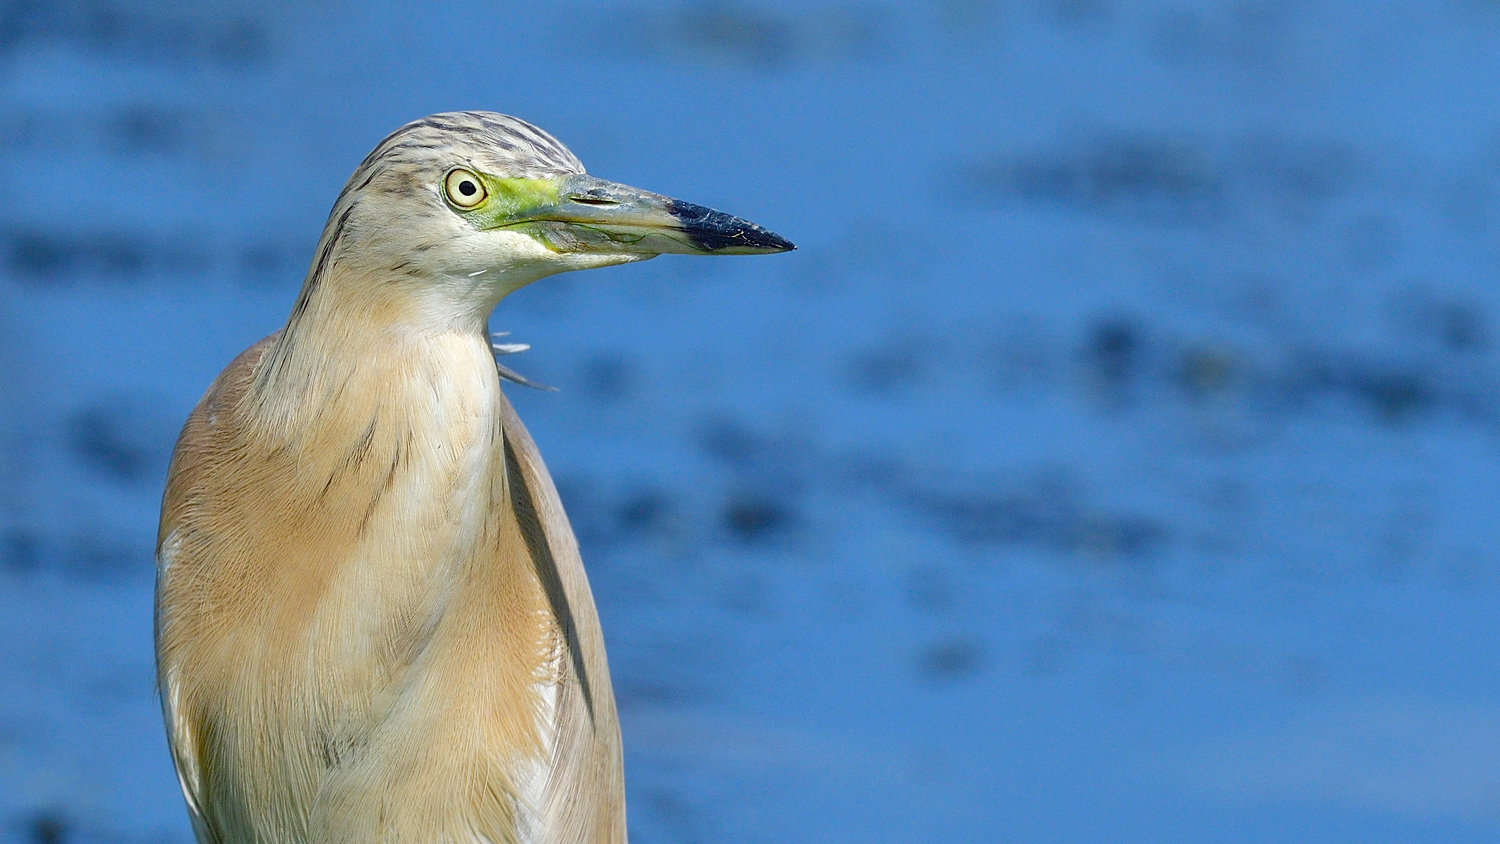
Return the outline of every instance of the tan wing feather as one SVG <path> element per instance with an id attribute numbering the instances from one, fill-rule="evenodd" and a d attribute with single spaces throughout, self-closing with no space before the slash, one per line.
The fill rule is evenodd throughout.
<path id="1" fill-rule="evenodd" d="M 555 719 L 555 741 L 541 809 L 556 842 L 625 843 L 626 827 L 621 738 L 600 624 L 578 547 L 554 484 L 523 424 L 507 400 L 501 408 L 513 506 L 566 647 Z"/>
<path id="2" fill-rule="evenodd" d="M 199 454 L 214 452 L 216 444 L 210 442 L 213 418 L 226 406 L 237 402 L 244 392 L 251 371 L 274 339 L 274 334 L 249 348 L 226 367 L 210 386 L 184 426 L 175 449 L 164 494 L 162 518 L 159 527 L 157 554 L 158 569 L 155 630 L 158 652 L 158 687 L 168 734 L 168 744 L 198 844 L 221 844 L 223 839 L 203 812 L 202 748 L 192 722 L 181 709 L 183 686 L 177 671 L 171 668 L 171 661 L 161 659 L 164 600 L 167 588 L 175 577 L 181 554 L 180 530 L 189 517 L 184 511 L 188 505 L 186 498 L 204 461 Z"/>

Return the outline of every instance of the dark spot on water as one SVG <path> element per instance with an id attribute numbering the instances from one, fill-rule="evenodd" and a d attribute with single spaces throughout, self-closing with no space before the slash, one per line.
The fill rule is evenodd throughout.
<path id="1" fill-rule="evenodd" d="M 233 66 L 247 66 L 266 58 L 269 53 L 270 38 L 265 28 L 258 22 L 247 19 L 240 19 L 228 23 L 210 36 L 208 46 L 209 54 L 223 64 Z"/>
<path id="2" fill-rule="evenodd" d="M 1195 345 L 1181 350 L 1177 382 L 1188 398 L 1195 401 L 1201 401 L 1224 394 L 1235 386 L 1241 378 L 1241 362 L 1230 350 L 1209 345 Z"/>
<path id="3" fill-rule="evenodd" d="M 679 818 L 688 814 L 689 808 L 684 800 L 674 792 L 662 790 L 654 790 L 647 796 L 647 805 L 649 810 L 659 816 L 666 818 Z"/>
<path id="4" fill-rule="evenodd" d="M 101 274 L 115 276 L 138 276 L 144 273 L 148 263 L 146 251 L 140 243 L 126 240 L 119 237 L 103 237 L 92 248 L 93 257 Z"/>
<path id="5" fill-rule="evenodd" d="M 1085 506 L 1076 483 L 1067 473 L 1045 472 L 1025 481 L 966 493 L 950 491 L 926 493 L 913 497 L 918 508 L 931 516 L 957 540 L 974 545 L 1015 545 L 1036 547 L 1071 557 L 1121 561 L 1148 559 L 1162 549 L 1168 538 L 1167 528 L 1156 519 L 1141 515 L 1096 512 Z"/>
<path id="6" fill-rule="evenodd" d="M 1225 64 L 1264 71 L 1276 68 L 1289 25 L 1288 10 L 1292 5 L 1278 0 L 1246 0 L 1235 3 L 1186 5 L 1168 8 L 1155 14 L 1150 39 L 1159 56 L 1179 62 L 1198 64 Z"/>
<path id="7" fill-rule="evenodd" d="M 1251 139 L 1242 146 L 1243 176 L 1250 185 L 1261 189 L 1280 204 L 1284 210 L 1304 211 L 1326 205 L 1330 201 L 1345 194 L 1355 185 L 1359 172 L 1359 157 L 1356 150 L 1343 141 L 1291 138 L 1274 135 L 1263 135 Z"/>
<path id="8" fill-rule="evenodd" d="M 187 125 L 192 118 L 184 113 L 136 105 L 127 108 L 118 113 L 109 124 L 108 129 L 118 149 L 125 154 L 168 154 L 180 151 L 186 142 Z"/>
<path id="9" fill-rule="evenodd" d="M 118 231 L 49 231 L 38 229 L 23 229 L 5 234 L 5 270 L 24 281 L 48 285 L 92 279 L 138 279 L 150 273 L 200 273 L 205 272 L 210 259 L 200 244 L 173 239 L 156 241 L 130 233 Z"/>
<path id="10" fill-rule="evenodd" d="M 919 675 L 928 680 L 941 682 L 957 680 L 978 673 L 984 660 L 984 651 L 981 645 L 972 638 L 961 637 L 942 640 L 929 645 L 918 655 L 917 666 Z"/>
<path id="11" fill-rule="evenodd" d="M 170 12 L 155 4 L 134 4 L 104 0 L 47 0 L 43 2 L 15 0 L 0 5 L 0 52 L 12 52 L 28 44 L 59 43 L 88 51 L 130 55 L 158 61 L 181 63 L 202 61 L 227 66 L 245 66 L 267 56 L 269 39 L 264 25 L 248 17 L 223 22 L 204 16 Z"/>
<path id="12" fill-rule="evenodd" d="M 107 409 L 96 407 L 83 410 L 72 419 L 71 449 L 84 463 L 118 481 L 127 482 L 138 480 L 145 474 L 150 454 L 141 447 L 129 431 L 123 430 Z"/>
<path id="13" fill-rule="evenodd" d="M 615 689 L 617 697 L 621 706 L 636 704 L 679 705 L 703 698 L 701 690 L 688 686 L 671 682 L 644 680 L 627 676 L 621 680 L 617 680 Z"/>
<path id="14" fill-rule="evenodd" d="M 172 442 L 169 423 L 144 400 L 125 396 L 115 396 L 85 407 L 74 413 L 67 422 L 68 444 L 73 455 L 88 468 L 118 483 L 133 484 L 164 476 Z"/>
<path id="15" fill-rule="evenodd" d="M 86 580 L 98 582 L 118 582 L 134 574 L 149 572 L 152 567 L 150 554 L 112 538 L 87 535 L 77 538 L 64 549 L 58 561 L 67 574 Z"/>
<path id="16" fill-rule="evenodd" d="M 784 64 L 792 55 L 795 48 L 794 32 L 788 20 L 772 16 L 749 4 L 737 3 L 710 2 L 689 5 L 681 10 L 676 21 L 676 35 L 691 51 L 716 60 L 767 66 Z"/>
<path id="17" fill-rule="evenodd" d="M 633 364 L 626 358 L 611 354 L 599 354 L 591 357 L 583 363 L 580 375 L 583 389 L 587 390 L 590 396 L 606 404 L 615 404 L 628 400 L 636 386 L 637 375 Z"/>
<path id="18" fill-rule="evenodd" d="M 654 840 L 668 844 L 699 844 L 724 838 L 711 830 L 712 818 L 690 802 L 690 798 L 675 789 L 659 787 L 647 792 L 643 804 L 643 814 L 650 821 L 658 837 Z M 636 840 L 632 829 L 632 841 Z"/>
<path id="19" fill-rule="evenodd" d="M 1104 559 L 1119 558 L 1146 558 L 1157 552 L 1165 542 L 1167 534 L 1166 528 L 1156 520 L 1141 516 L 1096 515 L 1084 520 L 1078 527 L 1075 536 L 1075 542 L 1078 550 L 1096 558 Z"/>
<path id="20" fill-rule="evenodd" d="M 1122 213 L 1194 222 L 1216 207 L 1223 181 L 1205 148 L 1185 140 L 1121 135 L 1101 138 L 1051 151 L 972 167 L 968 179 L 972 194 L 981 199 L 1010 193 L 1029 201 L 1053 203 L 1093 212 Z"/>
<path id="21" fill-rule="evenodd" d="M 634 492 L 625 498 L 616 509 L 616 522 L 622 534 L 633 535 L 656 533 L 668 527 L 675 516 L 675 509 L 671 500 L 665 493 L 653 489 Z"/>
<path id="22" fill-rule="evenodd" d="M 1379 418 L 1388 422 L 1401 422 L 1423 410 L 1431 403 L 1432 391 L 1425 377 L 1418 372 L 1382 371 L 1369 374 L 1359 382 L 1358 389 L 1369 402 Z"/>
<path id="23" fill-rule="evenodd" d="M 1435 409 L 1445 401 L 1463 408 L 1475 403 L 1461 395 L 1443 396 L 1431 373 L 1411 361 L 1387 360 L 1353 353 L 1337 354 L 1305 349 L 1298 357 L 1298 363 L 1283 385 L 1283 393 L 1291 402 L 1324 396 L 1344 399 L 1369 410 L 1377 421 L 1388 423 L 1404 422 Z"/>
<path id="24" fill-rule="evenodd" d="M 841 62 L 891 57 L 895 48 L 886 19 L 890 14 L 885 8 L 869 4 L 851 5 L 822 4 L 781 10 L 759 3 L 742 0 L 704 0 L 700 2 L 673 4 L 630 4 L 600 20 L 589 35 L 596 44 L 638 56 L 679 59 L 712 65 L 732 65 L 757 69 L 772 69 L 810 60 Z"/>
<path id="25" fill-rule="evenodd" d="M 1478 306 L 1466 303 L 1445 303 L 1435 307 L 1432 316 L 1437 335 L 1448 348 L 1456 352 L 1473 353 L 1482 352 L 1488 348 L 1490 334 L 1485 317 Z"/>
<path id="26" fill-rule="evenodd" d="M 726 503 L 722 513 L 723 525 L 730 534 L 744 542 L 757 542 L 764 541 L 785 533 L 793 526 L 795 520 L 792 512 L 777 501 L 765 496 L 740 496 Z"/>
<path id="27" fill-rule="evenodd" d="M 44 130 L 43 122 L 36 114 L 23 113 L 18 110 L 0 118 L 0 145 L 8 149 L 34 149 L 41 143 L 44 137 L 55 141 L 55 133 Z"/>
<path id="28" fill-rule="evenodd" d="M 1118 401 L 1124 399 L 1141 363 L 1143 343 L 1140 330 L 1134 321 L 1123 317 L 1110 317 L 1096 322 L 1090 329 L 1085 348 L 1085 362 L 1095 384 L 1109 400 Z"/>
<path id="29" fill-rule="evenodd" d="M 1036 544 L 1060 548 L 1067 547 L 1082 517 L 1077 489 L 1069 478 L 1045 477 L 1009 490 L 989 490 L 964 494 L 951 492 L 926 496 L 919 500 L 924 509 L 936 516 L 955 538 L 971 544 Z"/>
<path id="30" fill-rule="evenodd" d="M 714 417 L 705 420 L 700 424 L 699 444 L 703 451 L 711 456 L 730 463 L 743 463 L 753 460 L 763 451 L 763 445 L 761 439 L 733 420 L 725 417 Z"/>
<path id="31" fill-rule="evenodd" d="M 289 250 L 279 244 L 264 242 L 249 245 L 241 249 L 237 264 L 244 275 L 255 277 L 258 281 L 271 282 L 279 280 L 290 282 L 296 280 L 296 274 Z"/>
<path id="32" fill-rule="evenodd" d="M 923 367 L 915 346 L 890 346 L 868 351 L 855 357 L 849 367 L 850 382 L 857 388 L 866 393 L 886 395 L 912 387 L 921 381 L 923 374 Z"/>
<path id="33" fill-rule="evenodd" d="M 1093 24 L 1108 18 L 1112 12 L 1110 0 L 1051 0 L 1051 13 L 1054 20 L 1061 25 L 1073 26 Z"/>
<path id="34" fill-rule="evenodd" d="M 1484 352 L 1490 346 L 1490 329 L 1485 308 L 1476 302 L 1419 289 L 1397 296 L 1389 305 L 1390 315 L 1395 328 L 1442 353 L 1475 354 Z"/>
<path id="35" fill-rule="evenodd" d="M 13 274 L 34 278 L 53 278 L 67 269 L 69 258 L 62 243 L 55 239 L 38 233 L 23 233 L 12 237 L 10 245 L 8 267 Z"/>
<path id="36" fill-rule="evenodd" d="M 13 572 L 24 573 L 33 572 L 39 567 L 42 553 L 40 540 L 35 533 L 18 527 L 7 532 L 0 542 L 0 551 L 3 555 L 5 568 Z"/>
<path id="37" fill-rule="evenodd" d="M 641 704 L 678 704 L 709 699 L 713 696 L 711 673 L 704 670 L 705 664 L 712 664 L 722 659 L 723 655 L 714 651 L 711 638 L 706 635 L 668 636 L 655 641 L 626 640 L 624 646 L 611 649 L 611 664 L 617 698 L 622 706 Z"/>
<path id="38" fill-rule="evenodd" d="M 610 523 L 609 510 L 592 481 L 587 476 L 561 475 L 554 479 L 559 498 L 577 539 L 584 548 L 585 558 L 596 564 L 597 558 L 591 558 L 590 549 L 606 550 L 616 539 L 615 526 Z"/>
<path id="39" fill-rule="evenodd" d="M 35 814 L 26 823 L 26 839 L 33 844 L 66 844 L 73 836 L 72 825 L 65 816 L 55 811 L 47 810 Z"/>

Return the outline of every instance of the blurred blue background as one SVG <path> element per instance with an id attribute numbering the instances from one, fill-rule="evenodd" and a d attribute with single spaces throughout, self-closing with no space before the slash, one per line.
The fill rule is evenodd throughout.
<path id="1" fill-rule="evenodd" d="M 501 303 L 492 326 L 535 348 L 507 362 L 560 393 L 509 390 L 557 478 L 584 549 L 605 624 L 625 733 L 633 842 L 1423 842 L 1500 840 L 1500 562 L 1494 537 L 1499 507 L 1500 1 L 1470 0 L 1042 0 L 467 3 L 8 0 L 0 6 L 0 842 L 190 842 L 152 691 L 150 611 L 156 514 L 167 457 L 180 424 L 219 367 L 284 321 L 335 193 L 366 151 L 399 124 L 434 111 L 476 107 L 520 115 L 562 138 L 595 174 L 743 215 L 799 243 L 789 256 L 726 260 L 676 258 L 541 282 Z"/>

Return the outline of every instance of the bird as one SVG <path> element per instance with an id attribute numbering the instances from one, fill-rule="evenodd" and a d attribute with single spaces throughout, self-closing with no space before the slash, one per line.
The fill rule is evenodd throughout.
<path id="1" fill-rule="evenodd" d="M 507 294 L 553 274 L 641 261 L 661 254 L 764 255 L 795 249 L 786 239 L 736 216 L 591 176 L 562 142 L 523 120 L 489 111 L 439 113 L 407 124 L 383 139 L 353 172 L 334 204 L 285 326 L 238 355 L 212 382 L 180 433 L 168 468 L 156 553 L 155 632 L 157 680 L 171 755 L 198 843 L 211 844 L 621 844 L 627 840 L 620 731 L 599 620 L 575 537 L 537 448 L 501 389 L 501 369 L 488 330 L 489 315 Z"/>

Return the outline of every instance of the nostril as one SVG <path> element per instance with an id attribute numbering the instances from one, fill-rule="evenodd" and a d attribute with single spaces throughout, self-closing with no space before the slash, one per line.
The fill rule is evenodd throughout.
<path id="1" fill-rule="evenodd" d="M 620 204 L 619 201 L 607 198 L 587 195 L 571 196 L 572 201 L 582 204 L 599 206 L 614 205 Z"/>

